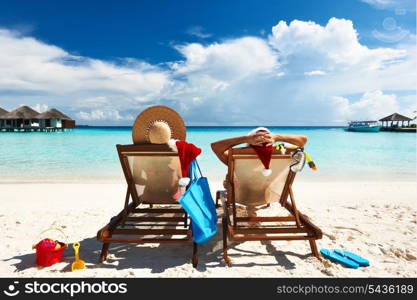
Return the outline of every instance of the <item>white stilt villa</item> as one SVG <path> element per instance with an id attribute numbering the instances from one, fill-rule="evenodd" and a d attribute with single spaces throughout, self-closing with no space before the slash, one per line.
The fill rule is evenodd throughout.
<path id="1" fill-rule="evenodd" d="M 27 106 L 22 106 L 10 112 L 0 108 L 0 131 L 13 132 L 28 132 L 39 131 L 44 132 L 59 131 L 63 131 L 66 129 L 70 129 L 75 128 L 75 121 L 61 112 L 55 109 L 51 109 L 45 112 L 40 113 Z"/>

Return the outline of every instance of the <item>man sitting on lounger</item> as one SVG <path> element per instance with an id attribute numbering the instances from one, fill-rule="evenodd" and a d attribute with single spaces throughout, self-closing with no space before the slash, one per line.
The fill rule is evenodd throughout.
<path id="1" fill-rule="evenodd" d="M 255 129 L 245 136 L 236 137 L 220 140 L 212 143 L 211 147 L 213 151 L 216 155 L 223 163 L 227 165 L 228 159 L 228 150 L 233 147 L 242 144 L 246 143 L 250 145 L 260 146 L 263 145 L 271 145 L 277 142 L 285 142 L 300 147 L 304 147 L 307 141 L 307 137 L 302 135 L 290 134 L 274 134 L 270 132 L 267 128 L 260 127 Z"/>
<path id="2" fill-rule="evenodd" d="M 228 266 L 232 262 L 228 254 L 228 241 L 260 241 L 264 243 L 275 240 L 308 240 L 314 257 L 320 257 L 315 240 L 322 238 L 322 231 L 311 222 L 307 216 L 300 213 L 296 206 L 292 186 L 295 177 L 295 173 L 300 171 L 306 160 L 304 151 L 292 151 L 305 146 L 308 137 L 291 134 L 285 135 L 272 133 L 266 128 L 256 128 L 244 136 L 221 140 L 211 144 L 213 150 L 219 159 L 228 166 L 228 173 L 224 182 L 225 190 L 216 191 L 216 205 L 220 199 L 223 207 L 222 225 L 223 229 L 223 257 Z M 284 147 L 278 145 L 276 151 L 272 145 L 276 142 L 285 142 L 289 144 Z M 235 148 L 234 146 L 247 143 L 246 148 Z"/>
<path id="3" fill-rule="evenodd" d="M 307 141 L 307 137 L 302 135 L 288 134 L 275 134 L 271 133 L 268 129 L 263 127 L 259 127 L 251 131 L 248 135 L 221 140 L 213 143 L 211 145 L 213 151 L 216 155 L 224 164 L 228 165 L 228 151 L 235 146 L 246 143 L 252 146 L 267 146 L 272 145 L 276 142 L 285 142 L 291 144 L 286 146 L 286 149 L 294 149 L 298 147 L 303 147 Z M 248 206 L 244 209 L 247 215 L 255 216 L 257 208 L 252 206 Z M 227 190 L 227 178 L 224 182 L 224 186 Z M 250 196 L 250 188 L 244 193 Z"/>

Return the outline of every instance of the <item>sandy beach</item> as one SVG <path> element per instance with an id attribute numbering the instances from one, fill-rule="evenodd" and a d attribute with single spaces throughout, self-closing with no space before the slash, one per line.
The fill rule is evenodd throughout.
<path id="1" fill-rule="evenodd" d="M 310 255 L 308 243 L 301 241 L 248 242 L 231 244 L 230 256 L 233 261 L 233 267 L 227 267 L 222 259 L 221 231 L 211 240 L 199 248 L 199 266 L 195 270 L 190 263 L 191 245 L 127 245 L 115 244 L 110 246 L 109 260 L 101 265 L 97 263 L 101 245 L 96 239 L 96 233 L 113 216 L 122 209 L 126 185 L 121 183 L 55 184 L 0 184 L 0 230 L 3 236 L 0 245 L 0 277 L 7 277 L 413 277 L 417 276 L 417 251 L 416 200 L 417 188 L 414 182 L 397 182 L 295 182 L 294 187 L 299 210 L 309 216 L 324 232 L 323 239 L 318 241 L 318 248 L 345 248 L 370 259 L 371 266 L 352 270 L 326 260 L 320 261 Z M 74 258 L 72 249 L 64 252 L 63 262 L 40 270 L 35 264 L 35 252 L 31 246 L 46 236 L 63 240 L 62 234 L 53 231 L 40 235 L 43 230 L 52 227 L 60 228 L 67 236 L 64 241 L 68 243 L 81 242 L 80 256 L 87 262 L 87 269 L 74 272 L 70 272 L 70 264 Z M 274 204 L 265 214 L 277 213 L 281 208 Z M 220 183 L 211 183 L 212 193 L 221 187 Z"/>

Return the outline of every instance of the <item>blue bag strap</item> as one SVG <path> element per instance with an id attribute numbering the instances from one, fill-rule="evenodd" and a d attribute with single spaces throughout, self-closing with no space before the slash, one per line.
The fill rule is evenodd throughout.
<path id="1" fill-rule="evenodd" d="M 195 159 L 191 162 L 189 170 L 190 178 L 192 180 L 197 179 L 201 177 L 203 177 L 202 174 L 201 170 L 196 159 Z M 197 174 L 197 170 L 198 168 L 198 172 Z M 199 175 L 201 176 L 198 176 Z"/>
<path id="2" fill-rule="evenodd" d="M 195 165 L 195 160 L 193 160 L 190 165 L 189 168 L 190 180 L 192 181 L 198 178 L 197 175 L 197 173 Z"/>
<path id="3" fill-rule="evenodd" d="M 194 160 L 196 166 L 197 166 L 200 176 L 201 177 L 203 177 L 202 172 L 199 166 L 197 159 Z"/>
<path id="4" fill-rule="evenodd" d="M 189 167 L 189 173 L 190 181 L 192 182 L 194 179 L 194 175 L 195 177 L 194 173 L 193 164 L 192 162 Z"/>

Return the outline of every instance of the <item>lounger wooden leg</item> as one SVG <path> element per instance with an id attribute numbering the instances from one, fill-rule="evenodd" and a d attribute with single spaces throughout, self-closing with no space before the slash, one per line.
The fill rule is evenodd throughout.
<path id="1" fill-rule="evenodd" d="M 197 243 L 193 242 L 193 246 L 192 263 L 193 267 L 196 268 L 198 264 L 198 256 L 197 251 L 198 253 L 198 247 Z"/>
<path id="2" fill-rule="evenodd" d="M 100 263 L 104 262 L 107 258 L 109 246 L 110 243 L 103 243 L 103 245 L 101 253 L 99 259 L 99 263 Z"/>
<path id="3" fill-rule="evenodd" d="M 315 239 L 310 239 L 309 241 L 312 252 L 312 253 L 317 259 L 321 260 L 321 257 L 318 251 Z"/>
<path id="4" fill-rule="evenodd" d="M 227 217 L 225 216 L 222 217 L 223 236 L 223 257 L 225 261 L 228 266 L 231 266 L 232 262 L 228 255 L 228 247 L 227 242 L 228 232 L 227 225 L 228 227 L 227 221 Z"/>
<path id="5" fill-rule="evenodd" d="M 294 214 L 296 223 L 298 228 L 302 227 L 301 226 L 300 218 L 299 217 L 299 213 L 296 206 L 295 200 L 291 186 L 289 189 L 290 201 L 291 199 L 293 214 Z"/>
<path id="6" fill-rule="evenodd" d="M 187 228 L 188 226 L 188 215 L 189 214 L 185 213 L 184 218 L 184 228 Z"/>

